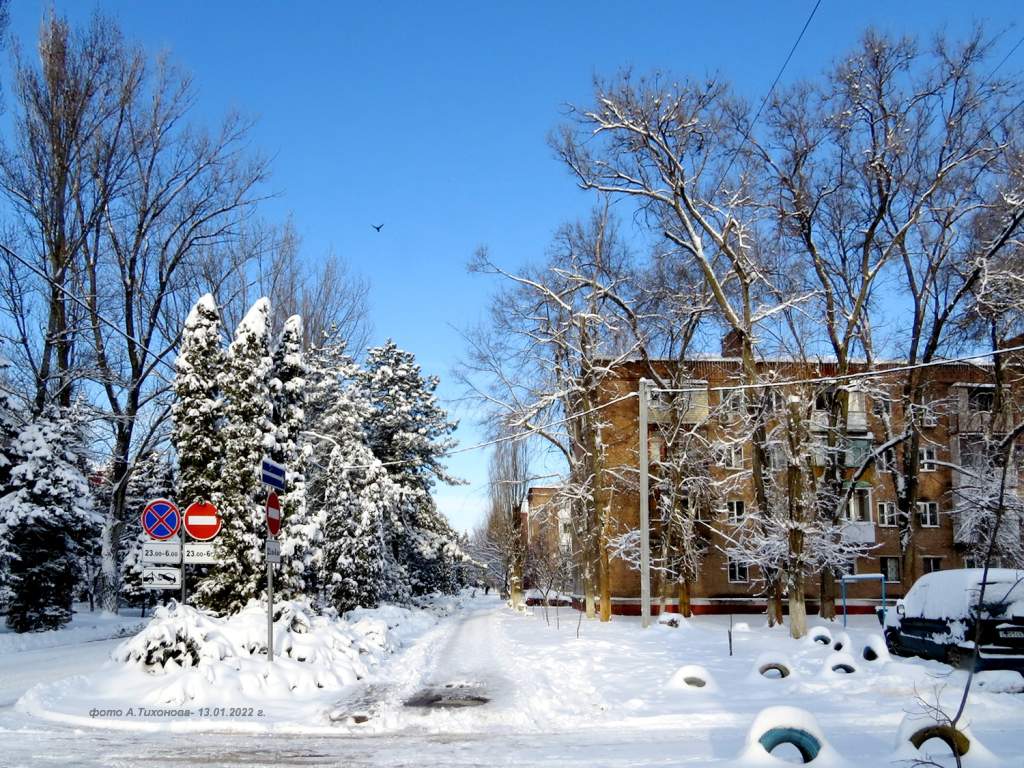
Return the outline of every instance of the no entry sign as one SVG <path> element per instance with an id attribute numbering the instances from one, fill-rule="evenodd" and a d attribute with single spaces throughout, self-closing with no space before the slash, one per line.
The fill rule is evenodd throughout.
<path id="1" fill-rule="evenodd" d="M 208 502 L 195 502 L 184 511 L 183 525 L 186 532 L 194 539 L 200 541 L 207 541 L 214 538 L 221 530 L 222 522 L 217 509 L 214 505 Z"/>
<path id="2" fill-rule="evenodd" d="M 271 536 L 276 536 L 280 530 L 281 514 L 280 502 L 276 492 L 271 491 L 268 495 L 266 506 L 266 517 L 268 530 Z"/>
<path id="3" fill-rule="evenodd" d="M 160 498 L 150 501 L 143 510 L 141 517 L 141 523 L 143 528 L 152 539 L 160 541 L 166 540 L 176 535 L 181 527 L 181 516 L 175 504 L 169 500 Z"/>

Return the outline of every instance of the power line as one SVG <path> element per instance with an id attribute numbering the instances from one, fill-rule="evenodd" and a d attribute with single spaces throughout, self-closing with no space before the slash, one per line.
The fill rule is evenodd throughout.
<path id="1" fill-rule="evenodd" d="M 678 393 L 709 391 L 735 391 L 739 390 L 775 388 L 804 384 L 834 383 L 864 378 L 881 377 L 909 371 L 966 362 L 1001 354 L 1024 351 L 1024 344 L 997 350 L 978 353 L 957 358 L 943 358 L 943 359 L 846 374 L 799 379 L 793 379 L 755 384 L 740 384 L 709 387 L 671 388 L 650 387 L 650 391 Z"/>
<path id="2" fill-rule="evenodd" d="M 639 392 L 633 391 L 602 404 L 555 421 L 549 422 L 512 435 L 507 435 L 488 441 L 444 452 L 436 455 L 437 459 L 447 458 L 459 454 L 482 449 L 505 442 L 513 441 L 536 435 L 540 431 L 564 424 L 581 417 L 604 409 L 623 401 L 637 397 Z M 339 467 L 339 469 L 369 469 L 376 466 L 395 466 L 422 463 L 414 460 L 401 459 L 375 463 L 371 465 L 351 465 Z M 335 442 L 332 438 L 312 432 L 306 431 L 305 433 L 330 442 Z"/>
<path id="3" fill-rule="evenodd" d="M 85 301 L 64 287 L 43 271 L 23 258 L 9 247 L 0 242 L 0 249 L 42 278 L 49 284 L 59 290 L 68 298 L 86 310 L 90 315 L 94 315 L 97 319 L 130 342 L 151 356 L 158 362 L 175 372 L 174 366 L 163 359 L 163 355 L 155 353 L 145 345 L 127 333 L 114 323 L 95 310 Z"/>
<path id="4" fill-rule="evenodd" d="M 753 119 L 746 129 L 740 142 L 734 151 L 727 167 L 721 178 L 724 183 L 740 151 L 749 138 L 753 129 L 792 58 L 817 11 L 822 0 L 817 0 L 802 28 L 768 90 L 763 98 Z"/>
<path id="5" fill-rule="evenodd" d="M 736 391 L 785 387 L 803 384 L 835 383 L 843 381 L 885 376 L 908 371 L 966 362 L 995 355 L 1024 351 L 1024 344 L 955 358 L 950 358 L 849 374 L 803 378 L 755 384 L 741 384 L 706 387 L 672 388 L 650 387 L 648 391 L 676 393 Z M 638 396 L 638 391 L 632 391 L 607 402 L 551 422 L 511 435 L 507 435 L 488 441 L 444 452 L 435 457 L 440 459 L 493 446 L 502 443 L 534 436 L 540 431 L 564 424 Z M 382 466 L 397 466 L 418 463 L 412 460 L 394 460 L 378 463 Z M 340 469 L 369 469 L 379 464 L 345 466 Z M 306 432 L 322 439 L 330 439 L 316 433 Z"/>
<path id="6" fill-rule="evenodd" d="M 1024 35 L 1017 42 L 992 70 L 986 78 L 982 81 L 981 86 L 986 85 L 996 73 L 1016 51 L 1024 42 Z"/>

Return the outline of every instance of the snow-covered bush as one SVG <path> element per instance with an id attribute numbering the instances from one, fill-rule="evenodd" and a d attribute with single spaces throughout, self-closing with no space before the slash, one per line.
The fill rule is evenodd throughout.
<path id="1" fill-rule="evenodd" d="M 434 617 L 419 610 L 387 606 L 375 610 L 359 611 L 342 619 L 332 612 L 320 614 L 303 601 L 283 601 L 275 604 L 274 635 L 275 662 L 282 659 L 334 670 L 352 681 L 365 676 L 367 666 L 375 663 L 382 656 L 395 650 L 405 637 L 419 634 L 435 621 Z M 267 633 L 265 606 L 253 600 L 239 613 L 223 619 L 191 606 L 174 603 L 156 610 L 152 619 L 143 631 L 121 644 L 112 654 L 113 659 L 124 664 L 138 666 L 155 675 L 225 661 L 238 669 L 237 660 L 265 660 Z"/>

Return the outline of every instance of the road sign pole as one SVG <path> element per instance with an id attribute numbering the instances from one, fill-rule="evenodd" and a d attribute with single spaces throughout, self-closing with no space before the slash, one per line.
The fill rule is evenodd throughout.
<path id="1" fill-rule="evenodd" d="M 181 549 L 182 555 L 182 559 L 180 564 L 181 570 L 181 604 L 185 606 L 187 593 L 186 590 L 186 570 L 184 558 L 184 542 L 183 540 Z"/>
<path id="2" fill-rule="evenodd" d="M 649 498 L 649 488 L 648 423 L 648 405 L 649 381 L 642 377 L 639 382 L 639 463 L 640 540 L 641 556 L 640 572 L 641 580 L 641 624 L 644 629 L 650 625 L 651 617 L 650 570 Z"/>
<path id="3" fill-rule="evenodd" d="M 273 647 L 273 602 L 274 598 L 273 585 L 273 564 L 268 555 L 267 560 L 268 607 L 268 663 L 272 663 L 274 654 Z"/>

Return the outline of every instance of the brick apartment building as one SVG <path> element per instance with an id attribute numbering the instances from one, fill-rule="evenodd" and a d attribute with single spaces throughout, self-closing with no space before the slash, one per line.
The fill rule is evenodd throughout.
<path id="1" fill-rule="evenodd" d="M 951 466 L 960 464 L 962 454 L 970 452 L 992 417 L 991 372 L 975 364 L 952 363 L 928 368 L 928 398 L 941 404 L 925 421 L 920 459 L 918 511 L 914 518 L 914 555 L 918 574 L 973 565 L 956 536 L 951 511 L 960 474 Z M 762 611 L 766 606 L 755 567 L 731 561 L 725 553 L 730 535 L 753 502 L 752 481 L 746 480 L 712 508 L 699 514 L 698 535 L 704 538 L 704 557 L 696 582 L 691 585 L 691 606 L 694 613 Z M 868 556 L 856 559 L 854 573 L 884 573 L 888 598 L 903 596 L 911 585 L 909 575 L 903 573 L 891 475 L 872 466 L 857 482 L 845 515 L 841 536 L 871 546 Z M 698 390 L 690 394 L 686 419 L 698 424 L 711 444 L 729 432 L 728 408 L 721 407 L 730 393 L 713 388 L 738 383 L 741 361 L 726 356 L 688 361 L 688 385 Z M 848 476 L 861 464 L 866 451 L 874 451 L 882 432 L 880 419 L 884 410 L 895 424 L 903 418 L 896 398 L 870 397 L 865 393 L 851 393 L 846 428 Z M 638 399 L 630 398 L 606 407 L 603 435 L 609 473 L 625 474 L 638 468 Z M 639 614 L 640 575 L 622 559 L 611 559 L 612 611 L 621 614 Z M 614 534 L 639 527 L 639 496 L 635 490 L 611 490 L 608 501 Z M 638 363 L 621 364 L 602 385 L 598 402 L 606 403 L 638 389 L 644 368 Z M 763 373 L 773 371 L 788 379 L 834 376 L 836 365 L 825 362 L 809 367 L 790 362 L 760 362 Z M 848 584 L 850 611 L 869 611 L 882 595 L 878 580 Z M 750 445 L 724 452 L 709 470 L 717 478 L 751 467 Z M 652 457 L 662 450 L 657 423 L 665 414 L 654 397 L 650 410 L 649 451 Z M 532 493 L 527 505 L 531 516 L 554 504 L 556 489 L 544 488 Z M 818 610 L 819 580 L 814 577 L 805 584 L 809 613 Z M 676 611 L 675 594 L 666 590 L 665 610 Z M 816 423 L 826 424 L 827 413 L 815 411 L 811 431 Z M 652 497 L 650 505 L 654 527 L 656 500 Z M 655 363 L 666 373 L 671 362 Z M 659 600 L 653 587 L 654 612 Z"/>

